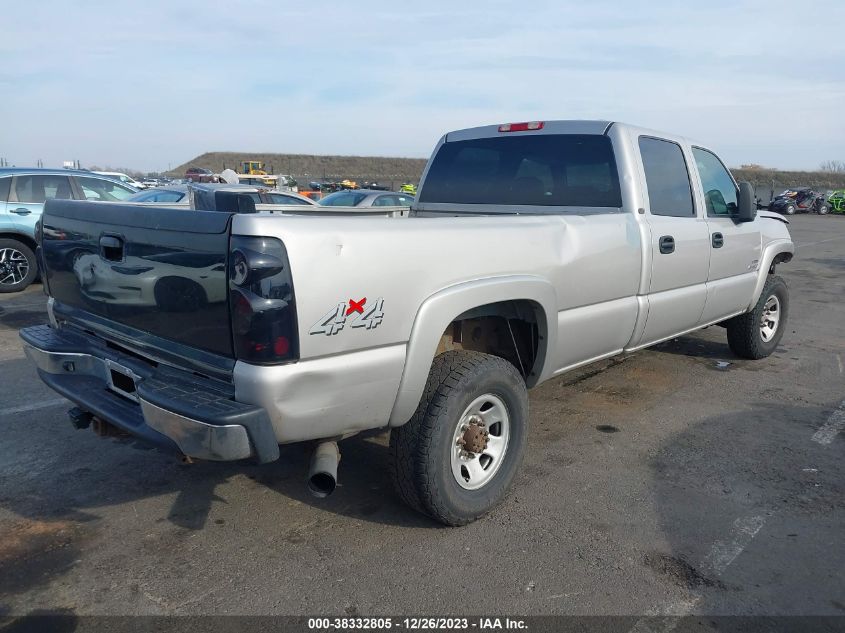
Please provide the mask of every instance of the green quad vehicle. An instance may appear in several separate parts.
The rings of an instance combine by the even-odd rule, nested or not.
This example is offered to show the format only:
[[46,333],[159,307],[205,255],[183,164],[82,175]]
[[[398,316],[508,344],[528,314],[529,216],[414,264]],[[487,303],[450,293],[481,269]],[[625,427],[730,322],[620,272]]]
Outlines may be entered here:
[[839,189],[830,193],[828,197],[828,202],[831,208],[832,213],[845,214],[845,189]]

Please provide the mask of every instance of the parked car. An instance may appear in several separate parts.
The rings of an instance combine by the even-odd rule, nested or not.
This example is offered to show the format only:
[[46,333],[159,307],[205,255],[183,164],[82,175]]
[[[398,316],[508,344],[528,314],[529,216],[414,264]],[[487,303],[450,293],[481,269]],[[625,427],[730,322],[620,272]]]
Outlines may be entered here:
[[62,169],[24,168],[1,168],[0,173],[0,293],[16,292],[25,289],[37,276],[38,268],[34,252],[36,248],[35,227],[41,216],[45,201],[53,198],[100,201],[117,201],[124,200],[135,193],[135,189],[112,178],[87,171]]
[[[678,136],[606,121],[552,121],[487,126],[448,133],[436,146],[409,217],[369,216],[346,207],[306,214],[257,214],[252,200],[233,191],[209,191],[207,212],[122,206],[118,216],[101,204],[51,199],[44,214],[52,231],[77,231],[91,248],[91,262],[69,270],[46,265],[49,324],[22,329],[25,350],[46,384],[77,405],[70,414],[77,429],[89,426],[95,415],[101,435],[112,426],[181,454],[204,459],[274,461],[282,443],[315,442],[308,482],[313,493],[324,497],[336,487],[339,440],[363,431],[389,428],[392,478],[397,491],[410,506],[449,526],[470,523],[504,498],[519,470],[529,431],[528,389],[590,362],[634,351],[716,323],[726,328],[729,347],[740,357],[759,360],[774,352],[788,326],[789,294],[775,267],[792,259],[795,248],[783,216],[755,209],[752,185],[735,181],[715,152]],[[98,271],[121,269],[126,256],[137,257],[118,285],[138,287],[142,302],[124,310],[109,290],[82,294],[100,283]],[[45,232],[40,246],[46,255],[62,247],[59,236]],[[146,296],[143,288],[148,278],[164,285]]]
[[171,184],[170,180],[164,177],[147,177],[141,180],[141,184],[143,184],[145,188],[163,187]]
[[215,182],[217,178],[211,170],[197,167],[189,167],[185,173],[185,180],[189,182]]
[[830,206],[827,202],[825,195],[810,188],[806,187],[786,190],[773,199],[769,206],[769,210],[777,212],[785,215],[792,215],[796,213],[811,213],[826,214],[829,212]]
[[150,188],[130,196],[126,202],[161,203],[178,203],[182,202],[187,204],[188,192],[188,185],[172,185],[168,186]]
[[379,206],[409,206],[413,204],[414,198],[408,194],[378,190],[356,189],[358,190],[341,190],[324,197],[318,202],[322,206],[370,207]]
[[93,173],[115,179],[126,185],[130,186],[136,189],[142,189],[146,187],[146,185],[125,174],[120,172],[116,172],[94,171]]
[[[297,205],[316,205],[317,203],[307,197],[291,192],[282,192],[255,187],[248,185],[238,185],[220,184],[221,188],[232,190],[241,190],[250,196],[256,204]],[[130,197],[126,202],[152,203],[184,205],[189,205],[189,185],[171,185],[166,187],[155,188],[140,192]]]

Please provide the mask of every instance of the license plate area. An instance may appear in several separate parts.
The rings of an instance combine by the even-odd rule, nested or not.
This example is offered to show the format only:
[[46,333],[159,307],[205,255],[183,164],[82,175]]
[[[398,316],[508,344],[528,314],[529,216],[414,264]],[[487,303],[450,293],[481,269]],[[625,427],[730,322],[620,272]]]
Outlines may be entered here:
[[135,402],[139,402],[137,394],[136,380],[140,377],[129,369],[111,360],[106,360],[107,376],[107,380],[109,389],[122,396]]

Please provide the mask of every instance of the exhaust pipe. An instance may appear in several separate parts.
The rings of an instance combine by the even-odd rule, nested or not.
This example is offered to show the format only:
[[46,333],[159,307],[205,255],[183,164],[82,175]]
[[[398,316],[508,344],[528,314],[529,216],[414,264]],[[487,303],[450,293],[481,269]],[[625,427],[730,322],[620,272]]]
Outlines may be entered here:
[[327,497],[335,490],[337,482],[337,470],[341,455],[336,441],[326,441],[319,444],[313,454],[308,475],[308,488],[313,495],[319,498]]

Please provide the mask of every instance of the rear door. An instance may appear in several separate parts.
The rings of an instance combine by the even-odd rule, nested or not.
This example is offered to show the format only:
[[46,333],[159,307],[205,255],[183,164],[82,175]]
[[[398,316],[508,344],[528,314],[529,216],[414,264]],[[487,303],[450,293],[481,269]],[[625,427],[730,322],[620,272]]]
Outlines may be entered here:
[[696,211],[686,156],[680,143],[667,139],[641,135],[638,140],[648,201],[646,215],[651,234],[652,266],[648,300],[648,312],[645,328],[639,344],[643,345],[662,340],[695,327],[699,323],[705,303],[710,246],[707,221]]
[[735,219],[738,208],[738,188],[731,175],[717,156],[708,150],[693,146],[692,152],[701,186],[702,203],[705,210],[710,233],[711,251],[707,285],[707,297],[702,322],[708,323],[720,318],[735,314],[747,307],[757,281],[757,272],[761,255],[761,235],[758,221],[738,223]]
[[20,232],[34,237],[36,223],[41,216],[44,204],[49,199],[72,199],[70,179],[66,175],[33,174],[31,175],[17,175],[12,180],[7,209],[10,218]]

